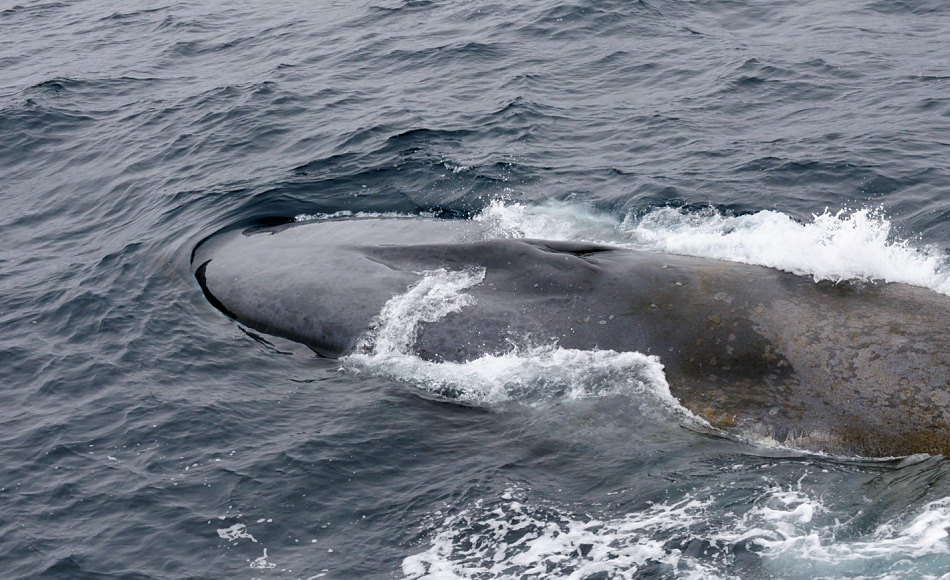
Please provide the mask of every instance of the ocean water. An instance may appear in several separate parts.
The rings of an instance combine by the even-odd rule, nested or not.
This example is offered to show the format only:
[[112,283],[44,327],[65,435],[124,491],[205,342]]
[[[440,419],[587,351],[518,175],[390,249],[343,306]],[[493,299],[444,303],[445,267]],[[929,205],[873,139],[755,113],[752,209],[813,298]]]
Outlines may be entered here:
[[950,5],[938,1],[802,0],[452,2],[384,0],[310,3],[0,1],[0,578],[279,579],[950,578],[950,465],[944,457],[835,458],[723,436],[687,415],[665,388],[662,361],[648,355],[535,346],[456,366],[426,364],[393,329],[418,323],[418,307],[453,308],[480,273],[433,275],[444,304],[413,288],[381,322],[372,346],[342,360],[321,359],[301,345],[256,334],[208,304],[191,272],[191,252],[201,240],[227,227],[375,213],[483,220],[499,235],[585,240],[766,265],[822,280],[861,279],[910,283],[950,295]]

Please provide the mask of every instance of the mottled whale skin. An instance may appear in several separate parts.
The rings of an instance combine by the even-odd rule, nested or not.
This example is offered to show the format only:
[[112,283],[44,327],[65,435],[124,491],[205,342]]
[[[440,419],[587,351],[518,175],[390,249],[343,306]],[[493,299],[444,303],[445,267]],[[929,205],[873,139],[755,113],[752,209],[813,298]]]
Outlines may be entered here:
[[891,283],[816,283],[812,279],[764,267],[692,257],[651,253],[591,244],[524,239],[486,239],[485,225],[461,220],[374,218],[322,221],[281,227],[234,230],[211,237],[196,249],[192,266],[205,294],[214,306],[253,329],[304,343],[323,356],[337,357],[350,353],[389,299],[407,291],[427,270],[485,268],[485,280],[467,290],[474,302],[438,321],[423,325],[416,343],[417,354],[425,359],[463,361],[510,349],[512,343],[557,344],[565,348],[634,351],[660,356],[673,395],[688,409],[728,433],[763,435],[806,450],[871,457],[950,453],[950,297],[923,288]]

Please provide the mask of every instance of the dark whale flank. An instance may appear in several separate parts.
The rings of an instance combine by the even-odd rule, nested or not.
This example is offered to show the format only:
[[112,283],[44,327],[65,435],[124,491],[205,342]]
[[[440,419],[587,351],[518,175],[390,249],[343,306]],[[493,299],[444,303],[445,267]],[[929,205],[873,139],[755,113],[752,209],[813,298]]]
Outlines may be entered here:
[[683,256],[649,253],[592,244],[519,239],[483,239],[482,226],[476,222],[389,218],[318,222],[277,228],[234,231],[214,237],[195,250],[194,271],[207,297],[216,307],[254,329],[304,343],[323,356],[336,357],[350,353],[387,301],[420,280],[425,270],[485,268],[485,280],[467,290],[474,303],[435,322],[422,325],[415,352],[425,359],[463,361],[509,349],[513,341],[556,342],[564,348],[634,351],[660,356],[672,392],[686,408],[722,430],[743,434],[762,434],[806,449],[870,456],[950,453],[950,297],[925,289],[899,284],[821,282],[764,267]]

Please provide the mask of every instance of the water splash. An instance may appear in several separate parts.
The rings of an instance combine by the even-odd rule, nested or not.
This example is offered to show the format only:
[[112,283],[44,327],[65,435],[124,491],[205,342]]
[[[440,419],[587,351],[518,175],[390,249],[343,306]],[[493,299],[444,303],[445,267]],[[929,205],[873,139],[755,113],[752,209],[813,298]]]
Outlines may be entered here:
[[942,259],[934,252],[916,248],[906,241],[893,238],[891,223],[880,209],[841,210],[833,213],[827,210],[812,216],[812,222],[800,223],[781,212],[765,211],[739,216],[726,216],[712,210],[689,212],[668,208],[657,208],[636,219],[628,218],[620,225],[619,232],[628,239],[624,244],[665,252],[698,256],[766,266],[821,280],[839,281],[853,279],[908,283],[946,293],[950,292],[950,280]]
[[343,368],[352,372],[370,374],[412,384],[444,397],[475,404],[494,404],[512,401],[531,403],[636,394],[644,402],[697,426],[708,427],[706,423],[683,408],[671,394],[659,358],[636,352],[566,349],[553,344],[535,345],[513,345],[505,352],[491,353],[463,363],[427,361],[415,355],[413,348],[422,325],[434,322],[473,303],[474,299],[464,291],[484,281],[485,269],[454,271],[441,269],[424,273],[423,278],[405,293],[393,298],[384,305],[371,330],[359,342],[355,353],[342,359]]
[[472,297],[462,292],[483,281],[486,273],[484,268],[459,271],[449,271],[445,269],[423,272],[423,279],[402,295],[397,296],[387,302],[376,319],[369,333],[360,339],[357,346],[357,352],[380,356],[408,354],[416,339],[421,324],[434,322],[472,303]]
[[664,207],[651,209],[641,215],[629,215],[622,219],[568,203],[550,203],[533,206],[495,201],[474,218],[488,224],[493,235],[597,242],[632,249],[688,255],[766,266],[821,280],[839,281],[854,279],[904,283],[924,287],[950,295],[950,265],[937,249],[919,248],[894,236],[891,223],[880,209],[841,210],[833,213],[828,210],[813,216],[810,222],[802,223],[781,212],[767,210],[739,216],[726,215],[713,209],[689,210]]

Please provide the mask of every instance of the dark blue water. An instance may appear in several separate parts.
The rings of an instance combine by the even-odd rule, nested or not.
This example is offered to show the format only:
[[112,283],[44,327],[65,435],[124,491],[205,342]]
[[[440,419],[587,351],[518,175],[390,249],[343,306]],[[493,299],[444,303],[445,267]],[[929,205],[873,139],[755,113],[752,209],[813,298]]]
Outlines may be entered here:
[[[870,230],[919,253],[935,289],[946,283],[950,230],[950,6],[938,1],[805,0],[801,2],[547,0],[531,3],[407,1],[294,3],[148,2],[0,2],[0,463],[0,577],[13,578],[855,578],[950,577],[950,464],[941,456],[875,461],[822,457],[720,437],[645,410],[632,395],[465,405],[433,394],[423,385],[358,374],[295,344],[257,335],[224,316],[205,300],[190,270],[190,252],[201,240],[224,227],[338,212],[392,212],[464,219],[488,210],[538,215],[542,235],[579,235],[593,223],[636,221],[667,207],[681,208],[686,229],[766,214],[827,232],[814,215],[846,209],[838,221],[878,211]],[[765,227],[756,240],[788,238]]]

